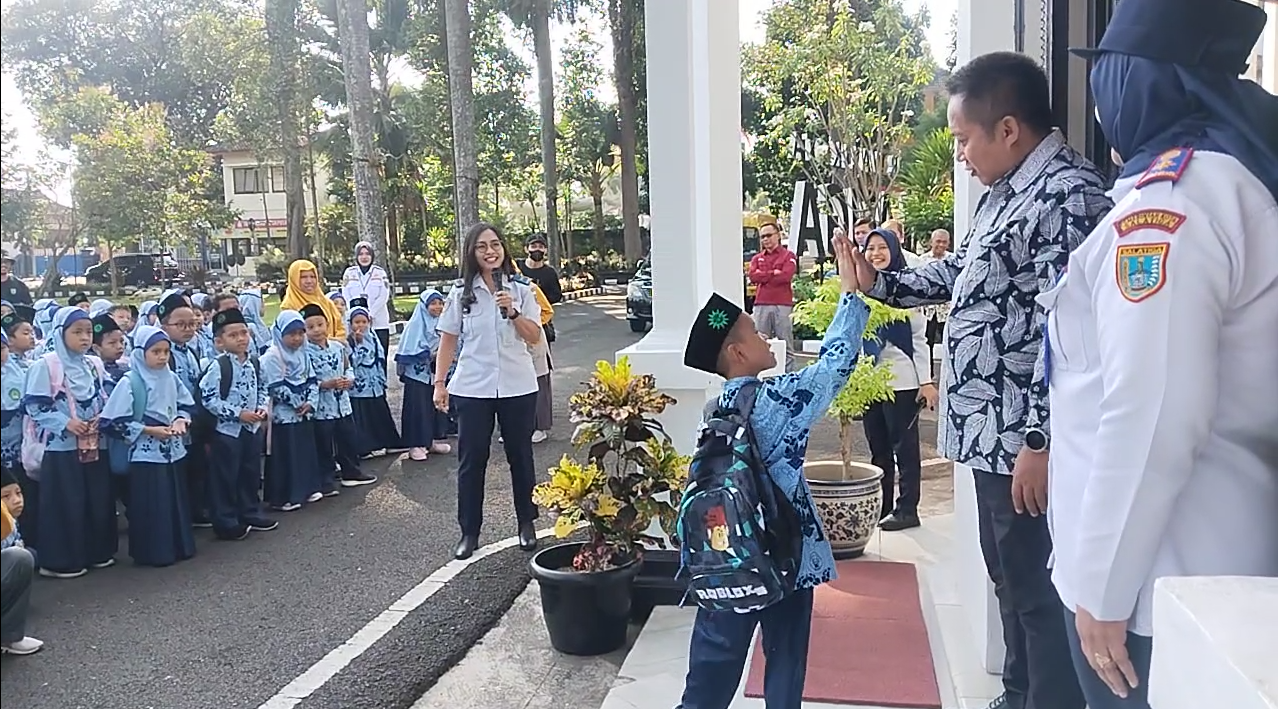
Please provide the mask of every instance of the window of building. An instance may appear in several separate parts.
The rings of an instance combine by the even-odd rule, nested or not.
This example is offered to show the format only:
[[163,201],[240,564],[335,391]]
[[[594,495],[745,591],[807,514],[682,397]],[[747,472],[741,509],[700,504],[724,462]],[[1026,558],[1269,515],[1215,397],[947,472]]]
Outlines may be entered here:
[[255,194],[265,192],[266,188],[261,172],[255,167],[238,167],[232,169],[233,183],[233,189],[235,194]]
[[281,193],[285,191],[285,185],[284,170],[283,166],[271,166],[270,170],[272,191],[277,193]]

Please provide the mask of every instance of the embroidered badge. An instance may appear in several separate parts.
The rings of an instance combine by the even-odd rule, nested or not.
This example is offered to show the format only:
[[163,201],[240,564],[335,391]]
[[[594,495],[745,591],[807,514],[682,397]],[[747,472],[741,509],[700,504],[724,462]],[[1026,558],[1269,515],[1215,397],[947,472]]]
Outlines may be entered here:
[[1152,183],[1167,181],[1174,183],[1181,178],[1193,153],[1193,148],[1175,148],[1159,155],[1141,176],[1134,187],[1138,189]]
[[1141,209],[1118,218],[1114,224],[1118,237],[1123,237],[1137,230],[1150,229],[1161,231],[1169,234],[1174,233],[1185,223],[1187,217],[1183,214],[1163,209]]
[[728,318],[726,313],[721,310],[714,310],[707,315],[707,322],[710,327],[717,330],[721,330],[727,327],[728,323]]
[[1134,303],[1144,301],[1158,292],[1166,284],[1166,259],[1171,245],[1165,241],[1160,243],[1123,245],[1118,247],[1116,257],[1115,272],[1118,287],[1124,298]]

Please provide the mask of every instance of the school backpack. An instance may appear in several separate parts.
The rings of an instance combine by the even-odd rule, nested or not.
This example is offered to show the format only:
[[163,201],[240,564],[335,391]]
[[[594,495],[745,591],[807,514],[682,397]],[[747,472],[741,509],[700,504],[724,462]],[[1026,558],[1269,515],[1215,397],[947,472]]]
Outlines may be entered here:
[[[123,438],[112,437],[107,440],[107,449],[110,468],[112,473],[118,475],[128,474],[132,444]],[[132,397],[132,422],[143,423],[148,395],[145,383],[140,376],[135,376],[133,372],[125,372],[123,377],[128,380]]]
[[689,581],[688,593],[702,609],[714,611],[750,612],[763,609],[783,599],[793,589],[802,553],[802,537],[797,514],[791,502],[772,479],[759,451],[749,419],[761,384],[755,380],[742,385],[732,406],[724,407],[714,400],[707,406],[706,417],[690,467],[689,478],[678,511],[676,536],[680,546],[681,566],[679,576]]
[[[23,467],[30,479],[38,481],[43,460],[51,435],[41,431],[32,417],[24,416],[20,456]],[[65,394],[65,375],[61,361],[56,352],[43,354],[37,361],[45,362],[50,383],[50,397],[54,399],[60,394]],[[99,397],[104,397],[105,388],[101,385],[107,377],[104,365],[99,357],[88,355],[87,359],[92,363],[98,375]]]
[[[230,355],[223,353],[214,358],[220,370],[219,391],[219,398],[225,400],[229,395],[233,382],[234,375]],[[207,430],[215,429],[217,422],[216,416],[205,408],[201,391],[199,396],[195,396],[195,415],[192,425]],[[260,365],[257,358],[249,357],[256,375],[260,380]],[[212,363],[211,361],[203,371],[207,372]]]

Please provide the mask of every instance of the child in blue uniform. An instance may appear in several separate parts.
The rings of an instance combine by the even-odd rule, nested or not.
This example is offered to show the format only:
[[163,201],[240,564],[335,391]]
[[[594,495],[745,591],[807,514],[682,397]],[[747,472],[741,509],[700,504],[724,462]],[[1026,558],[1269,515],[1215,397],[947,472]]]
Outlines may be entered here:
[[28,356],[35,345],[35,330],[30,321],[35,317],[35,310],[29,306],[18,304],[0,320],[0,333],[4,342],[4,359],[0,369],[0,461],[13,472],[27,501],[27,515],[24,523],[30,548],[36,548],[38,509],[38,481],[29,478],[21,464],[21,443],[25,414],[22,404],[26,373],[32,361]]
[[363,458],[401,448],[402,444],[397,424],[392,415],[386,399],[386,354],[379,339],[371,330],[372,318],[365,298],[353,298],[347,316],[347,333],[354,384],[349,391],[357,433],[358,453]]
[[109,468],[103,438],[99,436],[99,416],[105,402],[105,373],[100,359],[87,353],[92,343],[92,324],[86,310],[71,306],[58,309],[48,338],[54,351],[35,360],[27,374],[23,406],[46,444],[39,475],[38,540],[42,575],[54,578],[75,578],[84,575],[89,568],[103,568],[113,565],[118,543]]
[[[337,495],[336,483],[339,478],[342,485],[349,487],[374,483],[376,478],[361,472],[355,441],[354,422],[348,390],[355,383],[344,342],[329,339],[327,317],[322,308],[310,303],[301,310],[307,329],[307,354],[311,368],[319,382],[319,392],[316,408],[315,421],[321,492],[326,496]],[[338,479],[333,476],[335,468],[341,473]]]
[[[116,319],[110,313],[112,307],[106,307],[97,315],[93,317],[93,346],[91,351],[101,359],[107,376],[105,382],[105,393],[109,398],[117,384],[127,371],[127,361],[124,357],[125,349],[125,334]],[[127,471],[112,470],[112,489],[114,499],[127,507],[128,503],[128,485],[129,477]],[[108,436],[106,446],[108,451],[119,448],[128,448],[129,442],[118,436]]]
[[[164,331],[153,326],[141,326],[134,333],[128,374],[118,382],[102,414],[101,423],[114,434],[129,442],[129,495],[128,516],[129,554],[137,565],[163,567],[190,558],[196,553],[189,508],[184,460],[187,450],[184,439],[193,414],[194,402],[188,390],[168,365],[171,343]],[[135,395],[145,396],[145,401],[137,402]]]
[[400,341],[396,357],[397,370],[404,387],[402,402],[402,441],[410,450],[409,457],[414,460],[425,460],[429,453],[447,454],[452,448],[445,440],[448,431],[442,430],[433,402],[433,374],[441,337],[437,330],[440,315],[444,308],[444,297],[436,289],[428,289],[422,293]]
[[[259,493],[261,478],[261,447],[258,432],[268,417],[268,397],[266,388],[259,375],[259,365],[250,355],[250,333],[242,312],[235,308],[216,312],[211,323],[217,348],[222,354],[205,370],[200,386],[204,409],[217,420],[211,437],[208,494],[210,518],[215,534],[221,539],[238,540],[246,537],[250,531],[269,531],[278,527],[278,523],[262,515]],[[231,382],[223,382],[224,370],[230,373]]]
[[239,306],[250,332],[250,357],[257,358],[267,350],[272,343],[270,328],[263,320],[262,313],[264,306],[262,295],[260,289],[246,289],[239,294],[238,300]]
[[[279,511],[294,511],[306,503],[322,500],[319,482],[314,425],[314,415],[319,392],[318,381],[310,366],[305,348],[305,324],[300,312],[293,310],[284,310],[279,313],[272,328],[274,343],[261,358],[261,375],[271,398],[271,451],[266,469],[264,496],[270,506]],[[326,473],[331,477],[331,467]]]

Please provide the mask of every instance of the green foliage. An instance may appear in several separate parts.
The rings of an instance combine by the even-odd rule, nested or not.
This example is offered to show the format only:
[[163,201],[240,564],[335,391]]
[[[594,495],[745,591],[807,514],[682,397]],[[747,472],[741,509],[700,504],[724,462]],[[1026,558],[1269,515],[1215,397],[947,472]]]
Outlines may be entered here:
[[900,215],[908,231],[907,238],[915,243],[925,241],[932,230],[940,228],[952,231],[954,219],[953,208],[953,174],[954,168],[953,137],[948,128],[940,127],[921,137],[911,148],[906,158],[900,179],[903,195],[900,204]]

